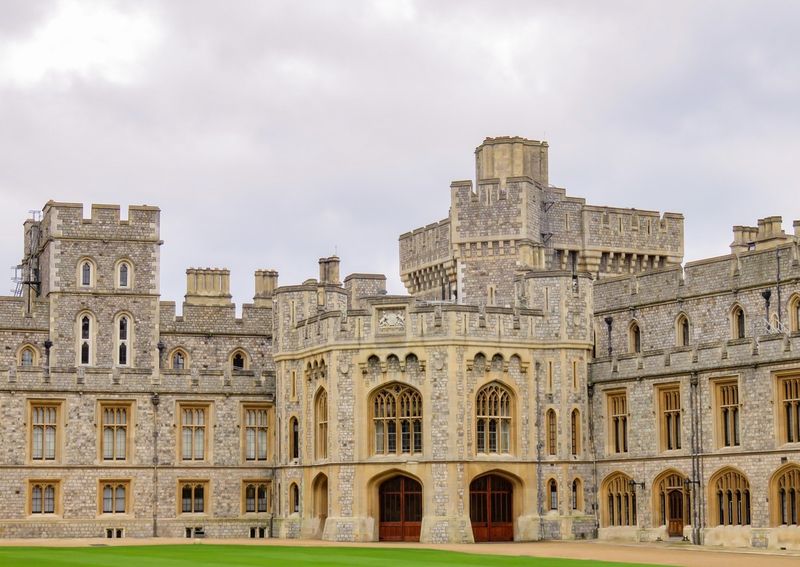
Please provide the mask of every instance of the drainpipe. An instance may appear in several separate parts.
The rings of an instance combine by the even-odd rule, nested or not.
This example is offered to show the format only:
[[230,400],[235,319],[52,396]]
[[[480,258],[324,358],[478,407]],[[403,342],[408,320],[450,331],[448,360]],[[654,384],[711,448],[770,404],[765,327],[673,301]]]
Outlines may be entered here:
[[539,530],[540,540],[544,540],[543,507],[543,487],[542,454],[543,444],[541,426],[542,421],[541,414],[541,396],[540,392],[541,386],[541,362],[535,362],[536,380],[535,379],[536,386],[536,413],[536,420],[535,424],[537,433],[536,440],[537,478],[537,507],[539,518]]
[[777,313],[778,317],[779,331],[783,331],[782,323],[781,304],[781,281],[780,258],[780,249],[776,247],[776,277],[777,299]]
[[607,326],[608,338],[608,356],[611,357],[613,352],[612,339],[612,331],[613,317],[607,316],[604,320]]
[[692,507],[692,543],[696,545],[700,545],[700,518],[699,505],[696,486],[699,486],[701,482],[701,473],[699,463],[699,450],[698,435],[699,419],[698,376],[697,372],[692,372],[690,379],[690,400],[691,422],[691,479],[689,479]]
[[593,507],[595,523],[595,539],[599,531],[599,518],[598,487],[597,452],[595,443],[594,430],[593,403],[594,387],[593,383],[587,383],[588,405],[589,441],[592,453],[593,481],[593,492],[594,496]]
[[158,409],[160,401],[158,393],[153,393],[151,397],[151,403],[153,407],[153,456],[152,460],[153,466],[152,520],[152,537],[158,537],[158,505],[159,501],[158,494],[158,473],[159,463],[158,430],[159,424],[158,413]]

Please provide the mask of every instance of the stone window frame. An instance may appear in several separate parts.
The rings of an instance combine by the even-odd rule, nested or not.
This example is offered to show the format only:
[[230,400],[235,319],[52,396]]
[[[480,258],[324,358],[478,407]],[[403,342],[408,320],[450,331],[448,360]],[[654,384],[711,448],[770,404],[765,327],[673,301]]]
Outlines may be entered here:
[[[135,404],[133,400],[119,400],[101,399],[97,401],[97,416],[96,420],[97,428],[97,459],[98,463],[109,465],[131,463],[134,452],[134,435],[136,427],[134,412]],[[122,459],[117,458],[105,459],[105,430],[106,426],[105,417],[106,410],[121,410],[126,410],[125,437],[125,457]],[[115,423],[111,425],[113,432],[115,445],[116,447],[116,430],[124,426],[119,424]]]
[[557,456],[558,452],[558,422],[557,413],[554,408],[550,407],[545,411],[545,445],[546,455],[550,457]]
[[[25,515],[40,521],[48,518],[58,518],[63,514],[63,509],[61,479],[47,478],[38,478],[36,479],[28,479],[26,485],[27,491],[25,507]],[[52,487],[54,492],[53,501],[53,512],[44,512],[45,496],[46,487]],[[42,491],[42,512],[34,512],[33,502],[34,490],[38,486]]]
[[[93,312],[87,309],[84,309],[78,312],[75,322],[75,333],[76,343],[75,354],[75,361],[76,365],[86,367],[95,366],[97,361],[96,358],[97,332],[97,319]],[[88,317],[89,328],[88,338],[83,337],[83,320]],[[88,358],[87,362],[83,362],[83,347],[85,343],[88,350]]]
[[779,445],[795,445],[800,444],[800,372],[795,370],[775,373],[775,408],[776,430]]
[[[102,478],[97,481],[97,517],[112,517],[129,516],[133,515],[133,493],[131,487],[132,483],[132,479],[122,479],[114,478],[110,479]],[[109,486],[112,490],[112,508],[116,508],[117,500],[117,490],[121,487],[124,491],[124,510],[119,512],[115,509],[111,511],[105,511],[105,488]]]
[[[242,347],[237,347],[229,353],[228,362],[232,373],[250,371],[251,358],[248,352]],[[235,361],[238,355],[242,360],[242,366],[240,367],[235,365]]]
[[800,332],[800,294],[796,293],[790,298],[788,305],[790,324],[790,331],[794,333]]
[[[240,414],[241,444],[241,462],[245,464],[269,462],[273,457],[273,444],[272,435],[274,427],[273,406],[267,403],[249,402],[242,402]],[[248,424],[248,412],[252,411],[259,412],[264,411],[266,414],[266,424]],[[255,436],[254,446],[255,452],[253,458],[248,458],[248,453],[247,436],[250,429],[254,430]],[[264,458],[259,456],[259,431],[264,430],[266,441],[266,449]]]
[[[122,290],[131,290],[134,286],[134,265],[129,257],[122,257],[117,260],[114,267],[114,281],[115,289]],[[127,269],[127,285],[122,285],[122,269],[124,265]]]
[[[190,369],[190,357],[188,351],[184,347],[179,346],[174,348],[169,352],[168,357],[168,365],[171,370],[179,371],[185,371]],[[175,356],[180,354],[183,358],[183,367],[181,368],[177,367],[175,363]]]
[[328,446],[329,442],[328,431],[329,412],[328,397],[327,391],[324,387],[320,387],[317,392],[314,399],[315,445],[315,459],[320,460],[324,460],[328,458]]
[[634,319],[629,323],[627,332],[628,342],[628,354],[641,354],[642,350],[642,341],[641,326],[638,320]]
[[288,429],[289,439],[288,443],[289,453],[289,461],[299,461],[301,454],[301,440],[299,420],[296,415],[291,415],[288,421]]
[[[91,256],[82,256],[78,261],[76,265],[76,283],[78,289],[89,290],[96,288],[97,282],[97,263]],[[87,263],[89,267],[89,284],[85,283],[84,274],[84,270]]]
[[[490,380],[478,388],[475,395],[475,455],[511,455],[515,453],[516,447],[516,425],[515,420],[516,410],[516,394],[510,386],[498,380]],[[490,451],[491,422],[496,422],[495,429],[497,438],[495,451]],[[491,411],[491,398],[493,393],[498,397],[497,405],[498,411]],[[487,409],[481,414],[481,397],[488,394],[489,398],[484,405]],[[503,445],[503,423],[506,423],[507,439],[505,448]],[[480,436],[483,436],[483,452],[479,442]],[[502,409],[505,404],[506,408],[505,414]]]
[[291,379],[290,388],[290,401],[297,401],[298,397],[297,378],[297,370],[292,370],[290,375]]
[[570,508],[573,513],[584,511],[585,502],[584,497],[583,481],[579,476],[575,476],[570,484],[571,495],[570,502]]
[[[176,453],[176,462],[184,466],[190,466],[196,464],[207,465],[213,462],[212,452],[214,427],[213,414],[214,403],[209,401],[175,401],[175,407]],[[204,421],[202,425],[204,429],[203,440],[204,444],[203,453],[203,458],[195,458],[195,432],[199,425],[193,423],[185,426],[192,428],[192,457],[188,459],[183,459],[184,437],[183,433],[184,425],[184,410],[204,410]]]
[[299,514],[301,510],[301,502],[300,491],[299,486],[297,482],[292,481],[289,486],[288,497],[288,512],[290,515],[295,514]]
[[546,508],[547,512],[558,512],[560,502],[557,479],[553,477],[549,477],[545,484],[546,490],[545,488],[547,506]]
[[[630,422],[630,414],[628,402],[628,393],[626,388],[611,390],[604,392],[605,398],[607,421],[607,429],[606,452],[608,455],[629,454],[630,444],[629,426]],[[621,411],[619,407],[620,402],[624,406]]]
[[659,441],[658,452],[672,452],[681,450],[683,446],[683,399],[680,381],[655,384],[654,387],[658,437]]
[[[392,456],[397,457],[422,455],[425,449],[424,436],[425,405],[423,396],[420,390],[413,386],[404,382],[392,381],[377,387],[368,395],[370,455],[379,457]],[[393,396],[395,403],[395,416],[376,416],[376,406],[379,397],[383,397],[389,401],[388,396]],[[403,434],[402,427],[404,419],[413,422],[409,427],[409,451],[403,451]],[[383,451],[377,451],[378,439],[377,426],[379,422],[386,425],[382,438]],[[410,396],[411,400],[404,401],[417,411],[407,416],[402,415],[401,409],[405,396]],[[393,423],[395,432],[395,451],[390,451],[390,444],[389,427]],[[415,431],[414,424],[419,424],[419,432]],[[419,442],[419,450],[417,450],[417,438]]]
[[[273,509],[272,481],[263,479],[244,479],[241,483],[241,514],[247,516],[258,516],[261,514],[271,514]],[[259,491],[262,487],[265,491],[265,502],[266,508],[263,510],[258,510],[261,503],[259,496]],[[248,510],[248,491],[251,486],[253,489],[253,510]]]
[[614,471],[605,477],[601,483],[599,503],[600,513],[600,526],[604,528],[625,526],[634,527],[638,525],[637,497],[631,477],[620,471]]
[[678,314],[675,320],[675,345],[678,347],[687,347],[692,344],[691,329],[692,329],[690,320],[688,316],[684,311]]
[[[64,436],[66,423],[64,407],[66,402],[64,399],[33,398],[26,401],[26,434],[27,460],[28,464],[43,466],[60,464],[63,460],[65,440]],[[55,409],[55,418],[52,424],[46,422],[45,427],[52,425],[54,429],[54,459],[44,458],[34,458],[34,429],[37,425],[34,421],[34,411],[38,408]],[[42,445],[42,451],[44,456],[45,435],[43,430]]]
[[[774,472],[770,479],[769,490],[770,525],[774,527],[783,526],[800,526],[800,464],[793,462],[782,465]],[[795,494],[787,497],[787,488]]]
[[[40,366],[40,354],[38,348],[30,342],[23,343],[17,351],[16,358],[16,363],[19,368],[32,368]],[[25,352],[29,352],[31,355],[30,365],[24,358]]]
[[[121,311],[115,314],[113,321],[113,337],[114,343],[113,356],[114,366],[119,367],[130,368],[134,367],[135,335],[135,322],[131,313],[127,311]],[[122,338],[122,323],[123,319],[127,320],[125,338]],[[123,346],[125,347],[126,359],[124,363],[119,362],[122,357],[120,355]]]
[[[734,449],[741,446],[742,416],[741,390],[739,386],[739,375],[714,378],[710,382],[712,390],[712,399],[714,411],[714,446],[718,449]],[[726,426],[730,427],[730,442],[726,442]],[[735,397],[735,402],[731,399]]]
[[740,303],[736,302],[731,307],[729,312],[730,326],[730,335],[732,340],[739,340],[747,337],[747,316],[746,312]]
[[[723,526],[750,526],[752,521],[752,492],[748,477],[738,469],[731,466],[723,466],[712,474],[707,485],[709,506],[708,515],[708,527]],[[720,493],[723,499],[720,503]]]
[[[210,479],[178,478],[176,485],[176,512],[178,516],[212,516],[211,482]],[[183,506],[183,489],[187,486],[191,488],[191,494],[190,511],[184,511]],[[203,509],[200,511],[195,511],[196,499],[196,488],[203,488]]]
[[578,407],[573,407],[570,413],[570,454],[577,457],[581,455],[582,445],[582,430],[581,413]]

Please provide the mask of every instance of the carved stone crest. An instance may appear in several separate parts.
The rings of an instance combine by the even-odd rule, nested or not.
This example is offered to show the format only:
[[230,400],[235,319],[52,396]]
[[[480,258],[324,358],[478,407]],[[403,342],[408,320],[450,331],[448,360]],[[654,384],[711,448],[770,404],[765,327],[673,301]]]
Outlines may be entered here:
[[405,314],[403,311],[395,310],[387,310],[381,312],[378,322],[379,328],[382,330],[403,330],[405,327]]

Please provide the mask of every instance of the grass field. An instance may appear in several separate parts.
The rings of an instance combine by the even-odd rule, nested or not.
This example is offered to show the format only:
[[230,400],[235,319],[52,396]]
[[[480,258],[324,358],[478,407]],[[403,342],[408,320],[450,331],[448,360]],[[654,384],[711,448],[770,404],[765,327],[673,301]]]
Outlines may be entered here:
[[314,566],[381,567],[400,566],[422,567],[429,566],[445,567],[449,566],[548,567],[608,567],[619,566],[634,567],[635,564],[564,559],[469,554],[438,550],[390,548],[321,547],[209,545],[161,545],[155,546],[59,548],[43,547],[0,547],[0,567],[20,566],[33,567],[41,565],[54,566],[131,567],[201,567],[286,565],[291,567]]

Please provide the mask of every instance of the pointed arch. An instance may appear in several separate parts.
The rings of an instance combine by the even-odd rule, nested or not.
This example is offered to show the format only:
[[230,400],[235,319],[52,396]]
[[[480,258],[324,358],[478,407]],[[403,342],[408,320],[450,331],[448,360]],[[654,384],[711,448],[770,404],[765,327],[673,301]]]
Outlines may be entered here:
[[94,288],[96,284],[97,270],[96,264],[94,260],[88,256],[84,256],[78,260],[76,267],[76,274],[77,286],[80,288]]
[[709,500],[709,518],[711,526],[728,525],[750,525],[751,509],[751,496],[749,482],[746,476],[740,471],[732,467],[724,467],[713,474],[708,482]]
[[601,522],[602,527],[637,526],[636,496],[631,477],[618,471],[609,475],[602,481],[600,494]]
[[580,412],[578,408],[574,408],[571,412],[570,419],[570,445],[571,455],[578,456],[581,451],[581,423]]
[[744,309],[739,303],[736,303],[731,307],[729,317],[730,317],[731,339],[742,339],[746,337],[746,315]]
[[476,429],[476,453],[494,453],[507,454],[512,452],[514,395],[509,388],[497,381],[492,381],[479,389],[476,395],[475,411]]
[[34,367],[40,364],[39,350],[31,343],[25,343],[18,349],[16,358],[18,367]]
[[190,359],[187,350],[181,347],[175,347],[168,356],[169,367],[174,370],[188,370],[190,367]]
[[546,444],[547,454],[553,456],[557,454],[558,437],[557,433],[557,417],[554,409],[551,408],[547,410],[545,417],[545,422]]
[[315,413],[315,458],[319,460],[328,459],[328,395],[325,387],[320,387],[316,394],[314,403]]
[[584,510],[584,504],[583,483],[581,477],[575,477],[571,484],[571,508],[572,512]]
[[676,318],[675,323],[675,328],[676,346],[683,347],[690,346],[691,342],[691,332],[689,318],[685,313],[681,312]]
[[800,332],[800,294],[796,293],[790,298],[789,304],[789,310],[790,328],[791,332]]
[[661,472],[654,480],[652,494],[653,526],[668,526],[672,535],[682,535],[683,526],[689,525],[690,498],[686,483],[687,479],[686,475],[675,469],[671,468]]
[[641,337],[641,328],[637,320],[632,320],[628,327],[628,353],[641,353],[642,346]]
[[129,367],[133,366],[133,348],[134,320],[132,316],[129,312],[118,312],[114,318],[114,363],[116,366]]
[[371,416],[372,437],[373,441],[372,446],[374,454],[393,454],[400,455],[421,453],[423,445],[422,434],[423,402],[422,395],[417,389],[409,385],[395,382],[380,387],[374,390],[369,397]]
[[76,350],[76,364],[82,366],[89,366],[95,364],[95,354],[96,336],[97,332],[96,327],[96,319],[93,313],[87,310],[83,310],[78,313],[75,324]]
[[774,472],[770,480],[770,518],[772,527],[784,525],[796,526],[800,525],[800,466],[796,463],[787,463]]
[[230,367],[233,372],[242,372],[250,369],[250,357],[247,351],[240,347],[236,347],[229,355],[229,361]]

